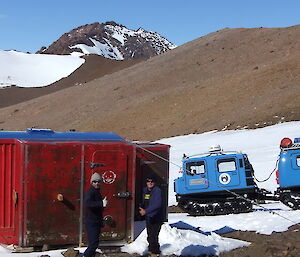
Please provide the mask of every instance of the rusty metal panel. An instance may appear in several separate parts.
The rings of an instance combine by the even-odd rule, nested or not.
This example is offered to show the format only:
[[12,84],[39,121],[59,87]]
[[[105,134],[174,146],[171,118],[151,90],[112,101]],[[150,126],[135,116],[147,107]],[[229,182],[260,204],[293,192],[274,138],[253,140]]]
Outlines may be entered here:
[[101,242],[124,241],[130,240],[132,220],[132,196],[134,191],[132,182],[133,164],[134,154],[132,146],[122,143],[108,144],[92,144],[87,146],[85,152],[86,167],[85,178],[85,192],[90,186],[90,177],[92,173],[97,172],[102,176],[103,182],[101,185],[101,191],[102,195],[107,197],[108,201],[108,204],[104,211],[105,226],[101,232]]
[[[102,229],[101,242],[126,241],[130,240],[133,211],[133,200],[134,184],[132,180],[134,169],[133,161],[135,157],[132,145],[121,142],[110,143],[106,142],[97,143],[91,142],[69,143],[65,142],[55,143],[46,143],[30,142],[25,146],[26,152],[26,164],[24,178],[25,206],[23,246],[48,244],[52,245],[75,244],[81,241],[79,237],[83,231],[80,231],[80,210],[81,204],[80,200],[81,190],[81,169],[84,168],[84,192],[90,185],[90,177],[93,172],[99,172],[105,181],[101,187],[101,193],[108,198],[109,203],[104,212],[104,216],[106,220],[106,226]],[[58,193],[64,196],[64,202],[57,201]]]
[[[80,198],[80,183],[81,145],[74,143],[28,143],[26,146],[26,157],[27,157],[24,177],[25,187],[25,199],[26,203],[25,207],[24,230],[23,246],[48,244],[52,245],[67,244],[73,244],[78,242],[78,233]],[[64,199],[58,199],[59,193]]]
[[19,183],[18,178],[19,177],[16,171],[16,157],[15,159],[17,148],[15,142],[7,140],[9,141],[0,143],[0,236],[1,242],[8,244],[17,243],[18,231],[17,217],[17,213],[18,193],[18,187]]
[[[88,189],[90,185],[90,177],[93,172],[98,172],[102,175],[105,182],[101,188],[102,194],[108,197],[109,203],[104,212],[106,219],[106,226],[102,229],[101,242],[124,242],[132,240],[134,217],[146,173],[150,170],[156,173],[160,179],[161,185],[167,189],[168,173],[168,163],[160,158],[169,159],[169,146],[157,144],[134,144],[124,141],[104,142],[67,140],[61,141],[52,140],[44,141],[36,140],[30,141],[7,139],[0,139],[0,243],[15,244],[22,246],[37,246],[45,244],[56,245],[75,244],[81,241],[83,231],[82,220],[82,192]],[[164,204],[167,206],[167,197]]]

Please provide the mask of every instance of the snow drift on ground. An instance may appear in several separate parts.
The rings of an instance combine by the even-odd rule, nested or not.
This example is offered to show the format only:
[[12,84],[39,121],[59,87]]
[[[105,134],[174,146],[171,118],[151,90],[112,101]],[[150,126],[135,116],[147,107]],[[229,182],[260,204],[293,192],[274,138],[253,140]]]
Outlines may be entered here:
[[83,58],[73,55],[64,56],[60,55],[31,54],[13,51],[6,51],[0,50],[0,88],[14,85],[21,87],[39,87],[46,86],[68,76],[85,62]]
[[[256,206],[253,212],[249,213],[224,215],[205,217],[193,217],[183,213],[169,214],[169,221],[163,225],[159,238],[161,246],[162,253],[166,255],[186,255],[197,256],[203,254],[218,254],[225,251],[229,251],[235,248],[247,246],[247,242],[223,237],[220,235],[234,230],[253,231],[264,234],[270,234],[274,231],[279,232],[285,231],[292,225],[300,223],[300,210],[294,211],[279,202],[269,202],[261,206]],[[160,140],[159,142],[171,145],[171,158],[169,187],[169,205],[176,204],[173,188],[173,180],[180,175],[178,165],[180,164],[183,153],[189,155],[206,152],[211,145],[216,144],[220,144],[224,150],[240,150],[248,154],[250,160],[254,167],[256,175],[259,179],[263,179],[267,177],[275,167],[276,160],[279,153],[279,146],[280,140],[284,137],[300,137],[300,122],[290,122],[259,129],[216,132],[213,131],[197,135],[191,135],[169,138]],[[147,251],[146,231],[144,230],[133,243],[126,245],[121,249],[125,252],[142,254]],[[14,253],[0,246],[0,257],[4,257],[13,256],[17,257],[26,256],[39,256],[44,253],[36,253],[24,254]],[[258,183],[258,186],[274,191],[276,188],[275,175],[273,174],[269,180],[263,183]],[[43,252],[52,257],[61,257],[62,250]],[[85,248],[79,248],[80,252],[84,252]]]
[[[217,255],[222,252],[249,245],[250,243],[239,240],[222,237],[215,233],[206,234],[184,229],[177,229],[176,227],[172,227],[166,223],[162,227],[159,238],[161,249],[163,255],[182,255],[197,256],[201,254],[213,255]],[[147,234],[145,229],[134,242],[128,245],[122,246],[122,251],[130,254],[137,253],[141,255],[147,253]],[[13,256],[20,257],[25,255],[21,253],[11,253],[11,251],[0,246],[0,256],[3,257]],[[43,252],[52,257],[62,257],[61,253],[67,249],[60,250]],[[44,253],[27,253],[26,256],[41,256]],[[75,248],[82,253],[87,249],[85,248]]]
[[[239,247],[246,246],[250,244],[239,240],[222,237],[215,233],[205,234],[190,230],[178,229],[167,224],[163,224],[159,237],[160,247],[161,245],[161,251],[163,255],[173,255],[198,256],[203,254],[212,255],[217,255],[224,251],[229,251]],[[147,253],[147,234],[145,229],[136,240],[132,243],[123,247],[122,246],[122,251],[130,253],[130,254],[137,253],[141,255]]]

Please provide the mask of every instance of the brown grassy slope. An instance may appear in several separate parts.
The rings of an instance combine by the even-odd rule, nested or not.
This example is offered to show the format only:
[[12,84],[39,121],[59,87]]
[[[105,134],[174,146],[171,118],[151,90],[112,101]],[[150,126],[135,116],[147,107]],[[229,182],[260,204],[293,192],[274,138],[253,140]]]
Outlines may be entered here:
[[300,89],[299,85],[300,79],[300,25],[288,28],[226,29],[195,40],[164,54],[77,87],[68,88],[52,94],[0,110],[0,128],[17,130],[32,126],[64,130],[72,128],[80,130],[112,131],[130,139],[155,139],[196,132],[200,132],[227,127],[232,128],[246,126],[253,127],[266,125],[288,120],[300,120]]
[[0,89],[0,108],[30,100],[31,99],[52,93],[62,89],[88,82],[94,79],[101,77],[105,75],[110,74],[137,63],[144,60],[132,60],[120,61],[112,60],[96,55],[83,56],[85,63],[81,66],[74,72],[67,77],[60,80],[46,87],[34,88],[8,87]]

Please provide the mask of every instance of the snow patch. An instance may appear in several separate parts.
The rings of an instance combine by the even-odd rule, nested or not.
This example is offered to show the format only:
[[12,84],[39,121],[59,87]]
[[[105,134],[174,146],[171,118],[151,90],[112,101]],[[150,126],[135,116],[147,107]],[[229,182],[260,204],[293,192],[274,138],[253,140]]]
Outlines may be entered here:
[[102,43],[92,38],[88,38],[93,42],[94,46],[88,46],[84,44],[78,44],[70,47],[71,49],[75,48],[79,48],[85,54],[95,54],[104,56],[106,58],[118,60],[123,60],[124,58],[120,51],[119,52],[118,48],[113,46],[108,40],[104,38],[104,39],[106,43]]
[[[174,227],[172,227],[168,224],[164,224],[160,232],[159,237],[159,241],[161,248],[162,255],[173,255],[171,254],[180,255],[190,256],[209,255],[219,255],[221,252],[228,251],[241,247],[250,245],[250,243],[239,240],[221,237],[215,233],[211,233],[210,235],[205,235],[194,231],[178,229]],[[121,250],[130,254],[136,253],[142,255],[147,254],[147,249],[148,245],[147,240],[147,233],[145,229],[140,235],[133,243],[123,246]]]
[[6,51],[0,50],[0,87],[16,86],[23,87],[39,87],[46,86],[68,76],[85,62],[84,58],[79,58],[79,56],[67,55],[69,56],[40,54],[31,54],[13,51]]

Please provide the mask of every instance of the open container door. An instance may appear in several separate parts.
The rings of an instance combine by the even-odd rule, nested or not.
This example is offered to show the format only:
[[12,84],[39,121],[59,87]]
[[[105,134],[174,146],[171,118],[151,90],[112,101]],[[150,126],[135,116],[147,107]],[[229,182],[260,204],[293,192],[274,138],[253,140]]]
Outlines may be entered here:
[[136,163],[135,198],[135,214],[134,235],[134,239],[141,233],[145,226],[145,222],[140,220],[144,218],[142,218],[139,213],[139,206],[142,202],[142,191],[146,184],[146,176],[150,174],[154,175],[156,177],[157,183],[156,183],[162,191],[163,201],[163,207],[164,221],[167,221],[168,217],[168,194],[169,186],[168,188],[169,180],[169,147],[171,146],[157,143],[142,143],[137,142],[136,145]]

